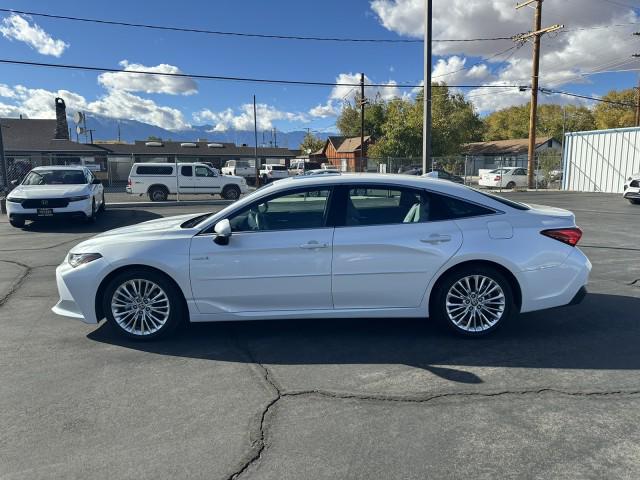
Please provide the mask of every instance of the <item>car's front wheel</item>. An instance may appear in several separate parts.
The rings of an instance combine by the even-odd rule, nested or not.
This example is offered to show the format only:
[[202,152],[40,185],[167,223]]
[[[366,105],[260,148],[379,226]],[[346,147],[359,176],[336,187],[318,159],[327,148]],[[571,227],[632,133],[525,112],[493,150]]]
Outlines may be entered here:
[[10,218],[10,225],[16,228],[23,228],[25,225],[25,220],[22,218]]
[[508,280],[497,270],[488,266],[470,266],[455,270],[448,274],[440,281],[434,294],[431,306],[432,312],[437,319],[442,321],[457,334],[475,337],[485,335],[495,330],[512,316],[515,309],[513,290]]
[[97,211],[95,199],[92,200],[91,210],[91,214],[88,216],[86,218],[87,223],[95,223],[97,219]]
[[630,199],[632,198],[628,199],[630,203],[636,205],[640,205],[640,199]]
[[124,272],[114,277],[107,286],[104,293],[102,307],[108,322],[122,335],[129,338],[139,340],[151,340],[167,336],[175,331],[177,327],[181,324],[186,313],[182,296],[174,284],[162,274],[151,270],[135,268]]

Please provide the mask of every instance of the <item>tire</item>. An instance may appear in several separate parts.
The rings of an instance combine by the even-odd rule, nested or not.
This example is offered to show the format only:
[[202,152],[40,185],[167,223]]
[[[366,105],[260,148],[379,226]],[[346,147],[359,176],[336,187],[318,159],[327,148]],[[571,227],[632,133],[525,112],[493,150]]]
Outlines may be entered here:
[[23,228],[25,225],[25,220],[22,218],[10,218],[9,222],[11,226],[15,227],[16,228]]
[[[458,335],[469,337],[479,337],[489,334],[505,323],[516,312],[513,290],[509,281],[497,270],[488,266],[469,266],[458,269],[446,274],[438,283],[437,290],[432,295],[431,310],[434,317],[445,324]],[[484,303],[478,300],[478,293],[484,293]],[[486,301],[487,289],[491,293],[490,302]],[[470,308],[478,308],[475,313]]]
[[512,181],[510,182],[506,185],[506,189],[514,189],[516,187],[516,183]]
[[148,194],[151,201],[166,201],[168,197],[168,192],[166,187],[158,186],[154,186],[149,189]]
[[86,217],[86,221],[91,224],[96,222],[97,218],[97,212],[95,200],[93,198],[92,203],[91,215]]
[[102,201],[98,210],[101,213],[105,211],[106,209],[106,205],[104,193],[102,195]]
[[640,199],[628,199],[631,204],[636,205],[640,205]]
[[241,194],[239,187],[238,187],[234,185],[228,185],[223,188],[221,196],[225,199],[228,200],[237,200],[240,196],[240,192]]
[[[184,298],[175,285],[164,275],[158,272],[142,268],[132,268],[115,276],[105,288],[102,300],[102,308],[107,320],[116,331],[123,337],[140,341],[149,341],[167,337],[176,331],[186,317]],[[144,290],[145,284],[148,289],[146,295],[137,295],[133,287]],[[155,302],[145,304],[144,299],[148,301],[155,298]],[[134,312],[133,315],[127,312]]]

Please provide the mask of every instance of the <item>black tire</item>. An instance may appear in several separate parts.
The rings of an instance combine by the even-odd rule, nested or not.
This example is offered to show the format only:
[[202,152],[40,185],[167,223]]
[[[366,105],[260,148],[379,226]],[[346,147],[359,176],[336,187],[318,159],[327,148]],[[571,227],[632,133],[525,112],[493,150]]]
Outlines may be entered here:
[[515,182],[511,181],[512,182],[509,182],[506,186],[507,189],[514,189],[516,186]]
[[10,225],[16,228],[23,228],[25,225],[25,220],[22,218],[10,218],[9,223],[10,221]]
[[240,196],[241,192],[239,187],[235,185],[228,185],[223,188],[221,196],[225,199],[228,200],[237,200]]
[[[455,269],[445,275],[438,283],[435,290],[432,294],[430,306],[431,314],[435,319],[445,324],[456,334],[467,337],[479,337],[487,335],[497,329],[512,317],[516,309],[512,286],[505,276],[495,268],[480,265],[476,266],[471,265]],[[498,286],[499,290],[493,290],[494,296],[487,301],[486,294],[484,298],[476,296],[478,292],[484,292],[482,289],[485,284],[482,277],[491,281]],[[466,277],[473,277],[470,281],[470,292],[476,291],[476,295],[465,297],[457,294],[462,293],[458,285],[454,290],[453,287],[460,281],[464,282]],[[484,312],[490,321],[483,320],[481,316],[470,311],[471,308],[478,308],[480,312]],[[459,303],[459,306],[447,308],[447,302],[450,291],[453,295],[449,297],[450,305]],[[456,323],[450,314],[461,315]],[[477,281],[475,276],[480,276],[479,287],[473,283]],[[500,302],[500,289],[502,293],[503,305],[498,306]],[[467,325],[460,325],[469,319]],[[499,317],[493,323],[494,317]]]
[[148,194],[151,201],[166,201],[168,197],[168,192],[166,187],[158,186],[154,186],[149,189]]
[[[168,337],[172,334],[182,325],[188,321],[188,312],[184,302],[184,298],[179,290],[171,280],[163,274],[153,270],[142,268],[131,268],[115,276],[105,288],[102,300],[102,309],[108,322],[121,336],[138,341],[150,341]],[[151,329],[147,328],[146,333],[143,333],[142,324],[157,326],[147,319],[143,322],[141,317],[134,318],[120,316],[120,323],[114,316],[111,304],[117,290],[128,282],[133,280],[150,282],[159,287],[166,295],[168,306],[168,314],[166,320],[155,331],[148,333]],[[127,327],[127,322],[133,320],[133,326]],[[157,289],[152,291],[154,296],[158,293]],[[123,298],[118,294],[117,299]],[[161,303],[155,305],[165,305]]]
[[94,198],[92,201],[92,208],[91,215],[86,217],[86,221],[91,224],[96,222],[97,218],[97,210],[95,200]]
[[98,210],[101,213],[105,211],[106,209],[106,205],[104,193],[102,195],[102,201]]
[[631,204],[636,205],[640,205],[640,199],[630,199],[632,198],[628,199]]

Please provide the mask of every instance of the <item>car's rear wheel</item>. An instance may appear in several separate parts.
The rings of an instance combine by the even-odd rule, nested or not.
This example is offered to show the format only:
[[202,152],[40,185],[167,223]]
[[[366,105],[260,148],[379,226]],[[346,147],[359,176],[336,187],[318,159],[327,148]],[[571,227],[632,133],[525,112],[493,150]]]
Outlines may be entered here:
[[512,316],[515,309],[513,290],[508,280],[497,270],[487,266],[470,266],[455,270],[445,276],[439,283],[431,306],[433,315],[458,334],[465,336],[476,337],[485,335],[495,330]]
[[636,205],[640,205],[640,199],[628,199],[630,203]]
[[102,307],[108,322],[122,335],[129,338],[139,340],[151,340],[161,338],[173,333],[182,322],[185,312],[183,299],[179,291],[169,279],[160,273],[144,269],[130,269],[113,278],[105,289]]
[[227,200],[237,200],[240,196],[240,190],[237,186],[233,185],[228,185],[223,188],[222,195],[222,197]]
[[22,218],[10,218],[10,223],[13,227],[18,228],[23,228],[25,225],[25,220]]
[[512,181],[511,180],[508,184],[507,182],[506,188],[509,189],[514,189],[516,187],[516,183]]
[[148,194],[151,201],[166,201],[168,197],[168,191],[163,187],[155,186],[157,187],[151,187],[149,190]]

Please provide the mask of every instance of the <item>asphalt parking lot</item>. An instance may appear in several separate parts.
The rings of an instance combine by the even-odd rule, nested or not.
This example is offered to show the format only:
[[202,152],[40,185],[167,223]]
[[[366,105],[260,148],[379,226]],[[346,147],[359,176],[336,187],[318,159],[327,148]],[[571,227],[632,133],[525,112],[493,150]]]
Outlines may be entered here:
[[542,192],[511,194],[511,198],[572,209],[585,233],[580,246],[594,263],[589,292],[582,305],[522,315],[485,340],[458,339],[427,320],[358,320],[247,322],[191,326],[174,339],[150,344],[130,343],[119,338],[106,325],[92,326],[54,315],[49,309],[57,300],[54,271],[72,245],[102,230],[174,214],[208,210],[204,206],[109,209],[96,225],[37,225],[23,230],[11,229],[4,214],[0,218],[0,479],[65,478],[254,478],[258,479],[589,478],[640,478],[640,207],[631,205],[617,195]]

